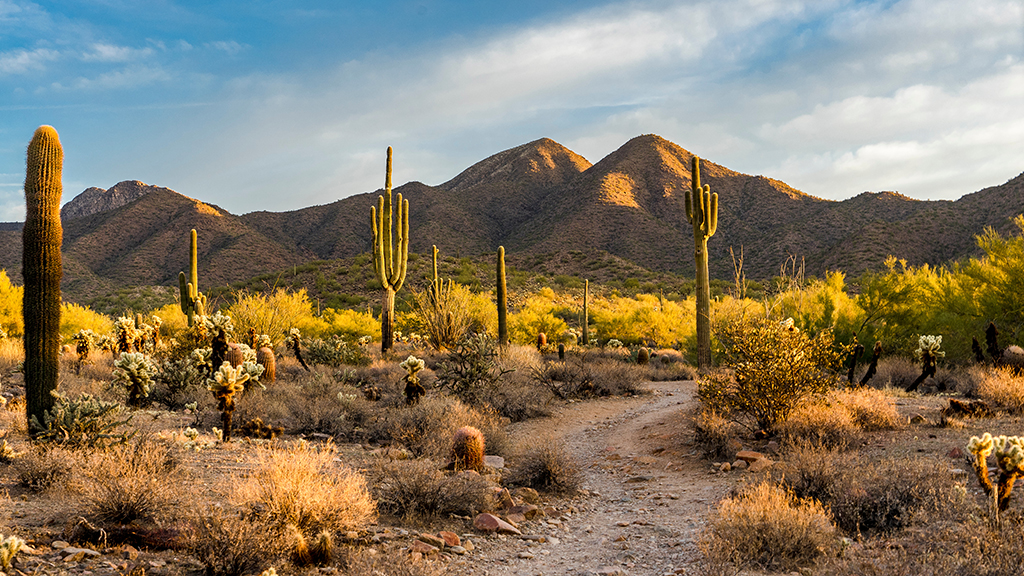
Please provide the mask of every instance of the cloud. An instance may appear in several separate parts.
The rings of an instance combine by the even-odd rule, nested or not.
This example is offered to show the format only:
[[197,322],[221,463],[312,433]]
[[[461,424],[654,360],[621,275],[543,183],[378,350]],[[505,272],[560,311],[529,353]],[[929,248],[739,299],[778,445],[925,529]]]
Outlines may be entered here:
[[45,68],[45,63],[56,60],[60,57],[60,53],[54,50],[45,48],[39,48],[34,50],[27,50],[21,49],[4,52],[0,52],[0,77],[7,75],[21,74],[31,70],[39,70]]
[[144,48],[134,48],[102,43],[96,43],[91,46],[91,51],[86,53],[82,54],[82,60],[88,62],[128,62],[145,58],[151,56],[154,52],[153,48],[148,47]]
[[205,47],[224,52],[231,56],[235,56],[247,48],[249,46],[233,41],[217,41],[204,44]]

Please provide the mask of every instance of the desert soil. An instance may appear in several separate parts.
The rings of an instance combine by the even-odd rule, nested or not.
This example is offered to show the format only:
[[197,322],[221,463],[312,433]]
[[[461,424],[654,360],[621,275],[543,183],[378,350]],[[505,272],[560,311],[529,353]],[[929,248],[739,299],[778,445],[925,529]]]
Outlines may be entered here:
[[647,384],[651,394],[574,403],[563,406],[551,417],[527,421],[512,428],[516,437],[556,438],[576,459],[584,470],[583,494],[570,500],[551,502],[560,513],[518,525],[524,535],[477,538],[474,554],[455,560],[449,568],[451,574],[498,575],[551,575],[624,574],[632,576],[682,574],[699,559],[696,540],[713,505],[743,479],[744,473],[715,474],[692,445],[693,430],[689,420],[695,401],[695,382],[663,382]]

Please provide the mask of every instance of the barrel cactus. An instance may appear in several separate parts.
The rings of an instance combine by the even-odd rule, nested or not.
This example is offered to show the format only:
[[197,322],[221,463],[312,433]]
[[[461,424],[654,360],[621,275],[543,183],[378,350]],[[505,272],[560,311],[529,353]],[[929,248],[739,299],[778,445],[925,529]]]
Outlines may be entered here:
[[455,431],[451,453],[455,470],[469,469],[478,471],[483,468],[484,462],[485,443],[483,434],[476,428],[469,426],[465,426]]

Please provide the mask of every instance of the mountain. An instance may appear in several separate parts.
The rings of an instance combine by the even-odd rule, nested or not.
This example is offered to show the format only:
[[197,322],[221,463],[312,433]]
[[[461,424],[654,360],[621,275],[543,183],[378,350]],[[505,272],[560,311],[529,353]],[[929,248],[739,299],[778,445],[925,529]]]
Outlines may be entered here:
[[[693,274],[693,231],[686,219],[683,195],[691,189],[691,152],[654,134],[632,139],[595,164],[550,139],[541,139],[492,155],[436,187],[413,181],[394,189],[410,201],[410,252],[427,253],[436,244],[444,255],[457,257],[493,253],[499,245],[540,270],[561,274],[558,263],[591,259],[596,267],[612,261],[590,255],[605,253],[651,270]],[[351,257],[371,250],[369,212],[381,191],[356,195],[329,204],[285,212],[254,212],[239,216],[168,189],[127,180],[106,190],[90,188],[64,206],[65,297],[80,301],[130,285],[175,285],[177,273],[188,265],[188,230],[198,229],[201,285],[223,285],[314,261]],[[743,252],[747,278],[765,278],[778,274],[781,264],[794,257],[804,261],[808,275],[839,268],[853,275],[879,266],[890,253],[915,264],[937,264],[978,252],[973,238],[989,226],[1005,234],[1012,231],[1010,220],[1024,208],[1024,173],[1004,184],[968,194],[955,201],[917,201],[893,192],[864,193],[840,202],[824,200],[767,177],[743,174],[702,158],[702,182],[719,195],[719,228],[708,244],[712,276],[731,279],[733,263],[728,251]],[[20,224],[0,224],[0,265],[20,282]]]

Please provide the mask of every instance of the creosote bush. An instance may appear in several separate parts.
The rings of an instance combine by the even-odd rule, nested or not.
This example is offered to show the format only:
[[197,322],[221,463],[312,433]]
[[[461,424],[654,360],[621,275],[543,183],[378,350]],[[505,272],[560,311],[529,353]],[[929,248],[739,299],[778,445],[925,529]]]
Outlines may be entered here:
[[263,524],[253,522],[249,519],[215,506],[211,506],[190,520],[187,545],[190,552],[203,565],[206,576],[243,576],[257,574],[273,564],[285,551],[285,540],[279,531],[271,530]]
[[437,461],[428,459],[406,460],[394,460],[382,459],[373,466],[371,473],[375,479],[371,485],[381,511],[391,515],[409,517],[422,516],[473,515],[488,508],[488,490],[491,485],[487,478],[471,471],[449,474],[442,472]]
[[561,443],[549,438],[525,446],[512,458],[504,480],[509,484],[568,494],[576,492],[582,484],[583,477],[580,464],[562,447]]
[[718,553],[726,555],[741,568],[752,566],[775,571],[788,571],[812,564],[831,551],[835,544],[835,530],[831,523],[827,509],[814,500],[798,498],[791,493],[769,482],[763,482],[744,489],[738,496],[724,500],[710,520],[708,531],[703,538],[714,543],[709,547]]
[[991,406],[1013,413],[1019,413],[1024,411],[1024,377],[1015,375],[1013,371],[1007,368],[988,368],[976,367],[971,370],[979,376],[976,386],[975,392],[978,397],[986,402]]
[[106,451],[96,453],[89,459],[84,474],[82,489],[83,495],[89,507],[89,515],[113,524],[127,524],[137,521],[153,522],[160,519],[175,509],[184,493],[181,488],[183,483],[176,460],[172,457],[166,444],[147,436],[142,436],[126,444],[112,447]]
[[790,318],[781,322],[768,318],[748,319],[729,320],[719,331],[719,338],[725,346],[731,375],[723,371],[711,373],[698,381],[698,396],[705,407],[743,422],[750,421],[759,429],[772,432],[778,424],[785,421],[803,399],[828,391],[838,383],[839,379],[835,370],[840,367],[843,354],[836,350],[831,331],[824,330],[813,337],[797,329]]

